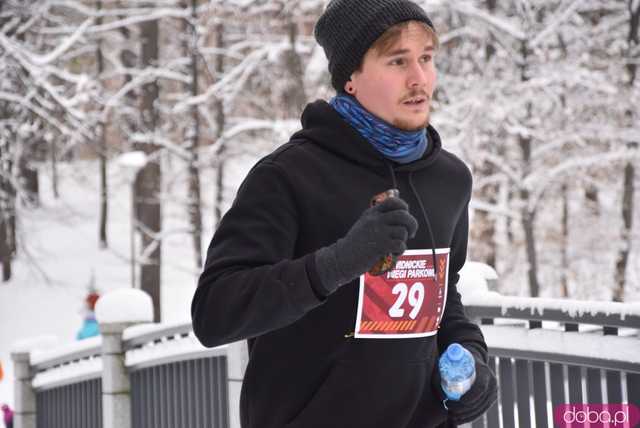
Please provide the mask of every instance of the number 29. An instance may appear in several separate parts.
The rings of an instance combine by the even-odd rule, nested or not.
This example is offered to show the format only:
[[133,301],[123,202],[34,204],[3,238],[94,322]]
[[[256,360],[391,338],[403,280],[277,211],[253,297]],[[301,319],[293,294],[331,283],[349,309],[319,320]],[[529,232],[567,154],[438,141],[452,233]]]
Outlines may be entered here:
[[410,319],[415,319],[420,311],[424,300],[425,292],[424,285],[420,282],[415,282],[410,288],[404,283],[397,283],[392,290],[392,294],[399,295],[395,302],[390,308],[388,312],[390,317],[395,318],[400,318],[404,316],[405,311],[402,306],[407,298],[412,309],[409,314]]

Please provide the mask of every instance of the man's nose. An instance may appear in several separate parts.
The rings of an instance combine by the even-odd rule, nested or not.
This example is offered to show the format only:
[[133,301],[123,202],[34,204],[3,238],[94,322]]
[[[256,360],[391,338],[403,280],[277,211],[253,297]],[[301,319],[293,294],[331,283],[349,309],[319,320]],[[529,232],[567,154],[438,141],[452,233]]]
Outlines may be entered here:
[[407,81],[407,85],[412,88],[417,87],[423,87],[428,83],[427,73],[425,69],[425,66],[418,61],[413,61],[415,62],[411,62],[408,72]]

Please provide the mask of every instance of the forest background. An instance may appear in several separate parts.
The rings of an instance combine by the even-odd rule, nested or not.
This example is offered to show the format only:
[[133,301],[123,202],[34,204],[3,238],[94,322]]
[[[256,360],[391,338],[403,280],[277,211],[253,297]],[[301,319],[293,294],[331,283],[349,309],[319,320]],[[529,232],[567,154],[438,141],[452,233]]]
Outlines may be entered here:
[[[313,25],[328,2],[321,0],[37,0],[0,1],[0,260],[4,284],[25,288],[30,284],[61,285],[81,267],[82,281],[95,283],[102,256],[114,258],[124,280],[116,286],[137,286],[149,292],[156,306],[156,322],[163,318],[160,293],[176,269],[186,275],[180,280],[191,294],[216,224],[229,206],[244,175],[255,161],[283,143],[300,125],[299,116],[307,102],[333,96],[324,54],[313,38]],[[638,300],[640,293],[640,238],[638,200],[639,124],[640,0],[438,0],[420,2],[433,19],[441,42],[436,58],[439,84],[434,96],[432,123],[443,137],[444,147],[460,156],[474,173],[469,260],[487,263],[497,270],[500,280],[493,286],[502,294],[622,301]],[[67,249],[74,244],[72,213],[82,211],[95,230],[81,239],[97,251],[85,260],[75,253],[70,265]],[[64,272],[48,270],[46,258],[66,267]],[[58,223],[71,228],[56,235],[53,231]],[[50,235],[49,252],[37,252]],[[33,225],[46,225],[47,235]],[[181,247],[178,255],[171,253],[173,246]]]

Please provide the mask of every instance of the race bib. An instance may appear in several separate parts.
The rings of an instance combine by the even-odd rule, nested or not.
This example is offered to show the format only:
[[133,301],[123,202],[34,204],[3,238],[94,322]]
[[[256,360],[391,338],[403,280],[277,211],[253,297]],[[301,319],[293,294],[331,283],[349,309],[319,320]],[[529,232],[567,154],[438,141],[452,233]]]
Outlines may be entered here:
[[432,250],[408,250],[401,256],[393,269],[379,276],[374,276],[366,273],[360,277],[360,285],[356,323],[354,334],[355,338],[408,338],[430,336],[436,334],[444,311],[447,293],[449,261],[450,249],[436,249],[437,271],[434,267]]

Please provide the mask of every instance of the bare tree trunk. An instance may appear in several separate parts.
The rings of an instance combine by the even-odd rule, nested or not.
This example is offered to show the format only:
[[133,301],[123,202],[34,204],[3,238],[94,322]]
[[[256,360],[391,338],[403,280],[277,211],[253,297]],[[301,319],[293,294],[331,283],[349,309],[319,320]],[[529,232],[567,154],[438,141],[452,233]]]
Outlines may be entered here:
[[[9,147],[11,141],[5,140],[0,140],[0,242],[0,262],[2,265],[2,278],[3,282],[9,281],[12,275],[11,266],[12,258],[13,254],[12,249],[11,215],[12,205],[11,203],[12,193],[10,189],[11,185],[7,177],[12,177],[11,164],[9,154],[11,151]],[[10,116],[10,113],[6,102],[0,101],[0,119],[4,120]],[[3,27],[8,19],[7,17],[0,17],[0,27]],[[0,10],[1,12],[5,3],[0,1]]]
[[[126,112],[121,116],[117,116],[119,124],[121,137],[127,144],[127,149],[132,150],[133,146],[129,141],[129,136],[137,132],[139,127],[138,118],[134,114],[128,113],[135,110],[137,99],[136,93],[132,90],[128,90],[125,95],[126,105]],[[131,277],[131,286],[137,289],[136,279],[137,261],[135,236],[136,238],[138,230],[139,208],[136,194],[137,188],[137,176],[131,188],[132,212],[130,243],[131,257],[130,261]],[[122,46],[119,54],[122,65],[128,70],[136,66],[137,58],[134,48],[136,43],[131,36],[131,31],[128,27],[122,26],[119,30],[125,41]],[[130,72],[125,72],[123,78],[123,87],[133,80]],[[120,10],[126,7],[119,2],[117,6]],[[122,15],[118,19],[125,19]]]
[[7,225],[6,221],[3,217],[0,221],[0,260],[2,264],[2,279],[4,283],[10,280],[12,275],[11,262],[11,256],[10,249],[7,242],[8,237],[7,230]]
[[[39,183],[38,170],[31,162],[35,157],[35,146],[32,135],[31,139],[20,138],[19,143],[23,147],[19,147],[20,152],[18,158],[18,163],[17,167],[18,179],[23,195],[22,201],[31,207],[37,207],[39,204]],[[25,32],[16,32],[16,39],[20,42],[25,42]],[[27,16],[20,16],[21,21],[26,22],[28,18]],[[37,117],[34,112],[32,114],[33,119]],[[26,71],[22,70],[21,73],[26,75]]]
[[[12,257],[16,257],[17,253],[17,208],[16,210],[17,202],[17,190],[14,185],[6,181],[6,192],[8,196],[7,218],[8,224],[8,244]],[[13,161],[7,160],[7,170],[8,176],[14,176],[14,166]]]
[[[160,295],[161,273],[161,204],[160,200],[161,186],[161,158],[155,153],[158,149],[152,141],[142,143],[139,148],[146,152],[150,159],[147,163],[138,173],[136,183],[136,193],[139,210],[139,229],[142,239],[142,255],[140,263],[140,280],[141,288],[151,296],[154,308],[154,322],[159,322],[161,317]],[[154,105],[159,95],[158,83],[154,81],[146,84],[142,87],[142,96],[140,109],[142,125],[145,133],[149,136],[153,135],[157,126],[158,113]],[[158,20],[152,20],[140,24],[141,32],[141,52],[142,66],[156,66],[159,57],[158,40],[159,27]]]
[[[495,234],[496,236],[496,225],[494,215],[487,211],[480,209],[475,209],[471,231],[473,243],[471,255],[473,260],[481,260],[485,263],[496,268],[496,257],[497,252]],[[498,185],[486,185],[479,190],[477,195],[481,200],[491,204],[497,204]],[[490,162],[485,162],[479,167],[479,173],[485,177],[495,175],[495,167]]]
[[57,148],[55,138],[51,140],[50,149],[51,172],[52,176],[52,190],[54,198],[57,199],[59,198],[58,183],[57,160]]
[[[125,42],[120,52],[120,59],[123,66],[127,69],[131,69],[135,67],[137,62],[136,54],[134,50],[135,42],[131,35],[131,30],[124,26],[120,28],[120,32],[125,40]],[[138,118],[131,114],[127,114],[124,118],[124,128],[125,138],[138,131]],[[137,101],[136,93],[132,90],[129,90],[125,95],[126,97],[128,110],[132,111]],[[132,79],[131,73],[124,73],[124,79],[123,86],[127,85]],[[119,16],[119,19],[124,19],[124,16]],[[119,5],[120,9],[126,6]]]
[[[2,203],[0,211],[0,227],[3,231],[2,250],[0,254],[3,272],[3,280],[8,281],[12,274],[11,266],[12,260],[17,255],[17,235],[16,231],[17,203],[17,188],[10,178],[16,177],[14,157],[18,139],[14,129],[8,139],[0,139],[0,170],[2,174],[0,178],[0,195]],[[0,106],[0,119],[4,120],[13,117],[15,113],[7,102],[1,101]],[[10,14],[3,13],[0,17],[0,27],[4,26],[7,21],[15,18]],[[22,86],[21,79],[13,74],[8,77],[16,84]],[[7,2],[0,1],[0,12]],[[17,35],[18,40],[24,40],[24,35]],[[6,33],[6,37],[13,37],[14,33]],[[20,19],[23,23],[27,18],[21,15]],[[13,31],[19,27],[15,26]]]
[[288,32],[290,47],[286,54],[286,68],[288,76],[287,82],[290,82],[283,94],[283,99],[284,105],[282,110],[286,118],[295,117],[299,116],[306,103],[306,96],[303,78],[304,74],[301,57],[296,50],[297,36],[298,31],[297,26],[290,14],[288,20]]
[[587,208],[590,214],[594,216],[599,216],[600,214],[599,192],[597,187],[594,185],[588,185],[584,191],[584,195],[586,202]]
[[38,207],[40,203],[39,198],[39,181],[38,170],[30,161],[33,157],[33,144],[27,144],[24,150],[27,151],[21,154],[19,164],[20,181],[24,192],[24,201],[31,207]]
[[[189,196],[188,211],[192,232],[195,263],[198,269],[202,267],[202,226],[201,203],[201,192],[199,170],[199,161],[200,119],[198,111],[198,106],[194,105],[191,109],[191,123],[185,129],[186,138],[189,142],[188,150],[190,154],[189,167],[189,187],[188,192]],[[191,81],[185,89],[194,97],[198,94],[198,77],[197,46],[198,40],[197,27],[197,0],[191,0],[191,26],[188,21],[184,19],[184,52],[190,59],[190,69]],[[186,10],[187,6],[186,1],[183,6]],[[187,38],[190,30],[191,38]]]
[[[530,199],[530,195],[529,190],[525,188],[520,188],[520,195],[522,206],[521,214],[526,243],[526,250],[528,265],[528,274],[530,293],[531,297],[538,297],[540,290],[537,274],[537,259],[535,235],[534,231],[535,215],[535,211],[529,207]],[[519,144],[522,155],[522,178],[527,177],[531,171],[531,137],[521,135],[519,138]],[[529,80],[527,73],[527,62],[529,51],[526,40],[522,42],[521,51],[522,58],[521,73],[521,81],[525,82]],[[532,115],[532,106],[529,100],[526,105],[527,113],[526,119],[529,120]]]
[[[481,260],[485,263],[496,268],[496,257],[497,251],[495,235],[496,235],[496,225],[494,216],[490,213],[484,210],[475,210],[473,218],[473,224],[471,228],[472,239],[471,254],[473,260]],[[498,190],[497,185],[487,185],[478,190],[477,196],[482,200],[490,204],[496,204]],[[485,48],[485,63],[488,64],[496,52],[493,35],[490,34],[487,40]],[[481,175],[485,177],[492,176],[496,173],[494,164],[489,162],[484,162],[479,168]],[[494,13],[496,6],[496,0],[486,0],[487,9],[490,14]],[[485,147],[484,150],[492,150],[492,147]]]
[[[566,181],[561,185],[562,209],[562,218],[561,225],[562,229],[561,252],[561,297],[565,298],[569,298],[569,276],[570,270],[569,247],[569,187]],[[565,59],[568,53],[566,44],[560,31],[557,35],[558,41],[563,57]],[[565,94],[561,94],[560,99],[563,110],[567,107],[567,100]]]
[[[10,166],[10,162],[4,157],[9,155],[5,147],[10,143],[6,142],[0,148],[0,163],[2,175],[0,177],[0,262],[2,265],[2,277],[4,282],[8,281],[11,277],[12,248],[11,235],[11,225],[10,221],[11,215],[11,201],[12,195],[10,182],[5,177],[11,175]],[[2,112],[2,118],[6,117],[5,111],[3,107]]]
[[561,187],[562,201],[563,201],[562,208],[562,259],[561,292],[561,296],[565,298],[569,297],[568,277],[570,272],[569,265],[568,249],[569,241],[569,203],[568,186],[565,182]]
[[621,246],[616,263],[616,287],[613,294],[613,300],[620,302],[624,301],[624,294],[626,279],[626,271],[629,255],[631,251],[631,234],[633,215],[634,181],[635,171],[634,167],[631,163],[627,163],[624,172],[624,182],[622,206],[623,227],[621,239]]
[[[493,34],[489,34],[489,40],[485,47],[485,57],[487,61],[491,59],[495,53],[496,49],[494,45],[495,38]],[[490,14],[494,14],[497,4],[497,0],[486,0],[487,11],[488,10]]]
[[[491,266],[496,267],[496,259],[497,249],[495,237],[496,231],[495,218],[486,212],[481,215],[486,218],[483,219],[486,225],[482,238],[488,249],[487,253],[485,256],[485,262]],[[485,54],[486,62],[489,63],[496,51],[494,44],[494,37],[492,34],[486,46]],[[497,200],[497,195],[498,191],[497,186],[493,185],[486,188],[486,200],[490,203],[496,204]],[[492,162],[486,164],[486,176],[493,176],[495,173],[495,166]],[[487,7],[490,13],[494,13],[497,5],[495,0],[487,0]]]
[[[108,207],[108,196],[107,167],[107,151],[105,129],[105,124],[101,121],[98,131],[98,140],[99,146],[98,150],[100,174],[100,195],[101,199],[100,208],[99,233],[99,244],[101,248],[108,248],[107,229]],[[101,79],[102,74],[104,70],[104,65],[102,51],[102,39],[100,38],[97,45],[96,53],[97,79]],[[96,0],[96,8],[99,13],[102,9],[102,0]],[[102,25],[102,17],[98,17],[96,24]]]
[[[626,278],[626,273],[629,257],[632,247],[632,233],[634,208],[635,178],[635,166],[630,160],[626,165],[624,171],[624,179],[622,205],[622,209],[623,229],[621,235],[621,243],[617,258],[615,278],[616,287],[613,293],[613,301],[624,301]],[[632,0],[627,0],[630,17],[629,25],[628,48],[629,56],[627,66],[629,91],[631,91],[634,85],[637,71],[637,64],[633,62],[631,57],[639,45],[640,3]],[[633,126],[637,121],[636,114],[633,109],[628,109],[625,113],[627,119],[626,124]],[[638,141],[631,141],[626,145],[631,149],[638,147]],[[635,4],[636,9],[633,8]]]
[[[216,142],[219,146],[216,152],[217,156],[216,184],[215,207],[214,221],[216,230],[222,217],[222,208],[224,193],[224,182],[225,154],[226,150],[225,145],[221,140],[224,132],[226,121],[222,100],[216,98],[215,105],[217,130],[216,131],[217,137]],[[224,35],[224,26],[220,21],[216,26],[216,48],[223,49],[225,44]],[[216,76],[221,76],[224,72],[224,59],[222,54],[217,54],[215,62],[215,68]]]

